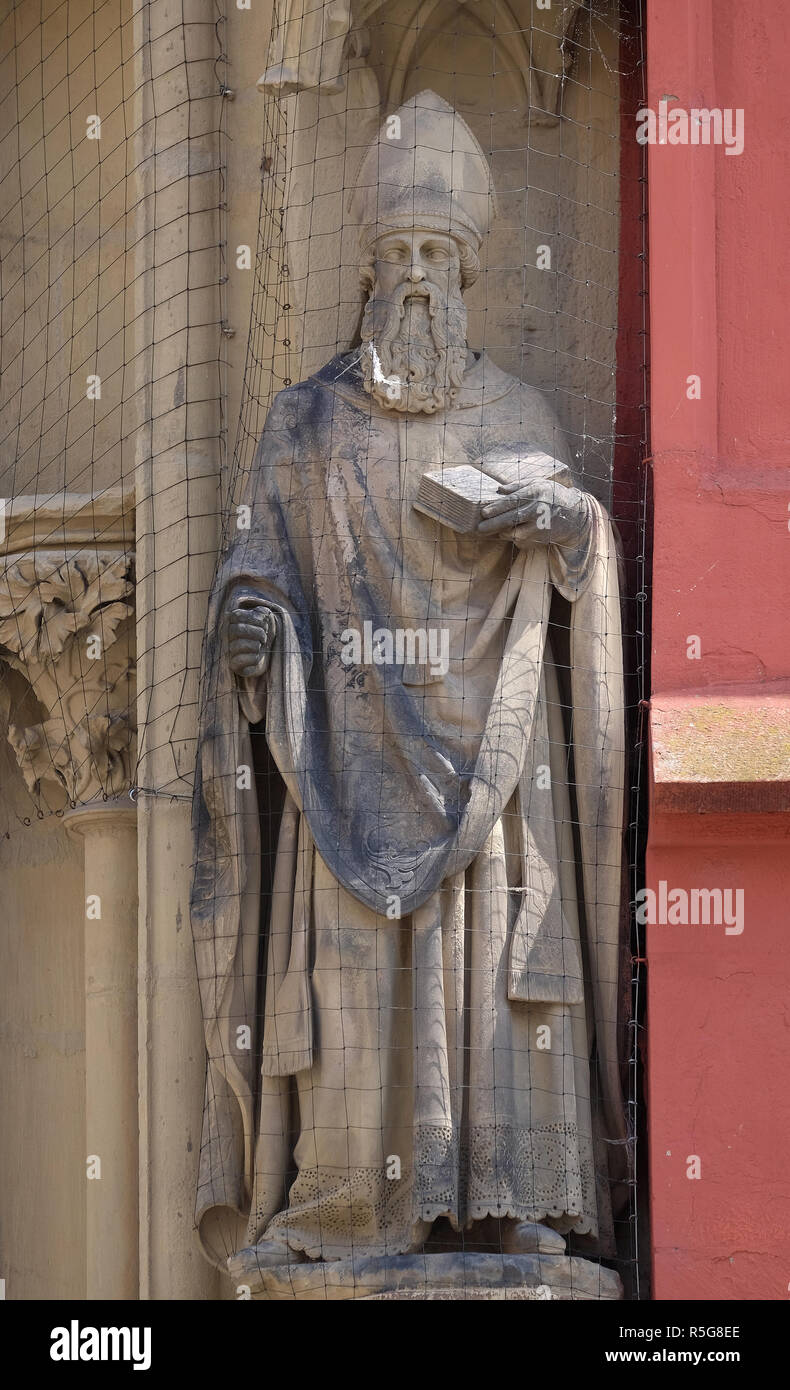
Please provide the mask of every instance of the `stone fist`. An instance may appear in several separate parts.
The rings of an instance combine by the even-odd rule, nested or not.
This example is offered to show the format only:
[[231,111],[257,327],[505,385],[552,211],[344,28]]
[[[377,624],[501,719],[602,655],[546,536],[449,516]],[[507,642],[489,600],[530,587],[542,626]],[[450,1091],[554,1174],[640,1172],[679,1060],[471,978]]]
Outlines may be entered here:
[[234,673],[245,678],[252,678],[264,674],[267,668],[276,631],[276,618],[274,613],[265,603],[259,594],[251,590],[240,590],[232,597],[227,620],[228,646],[231,668]]

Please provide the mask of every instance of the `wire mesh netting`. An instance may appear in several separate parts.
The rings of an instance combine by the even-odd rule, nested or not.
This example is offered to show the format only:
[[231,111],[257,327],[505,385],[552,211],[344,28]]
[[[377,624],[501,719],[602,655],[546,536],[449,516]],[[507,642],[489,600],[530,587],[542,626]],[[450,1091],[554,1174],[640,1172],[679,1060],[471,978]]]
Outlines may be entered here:
[[[233,181],[253,177],[232,154],[250,110],[232,103],[234,52],[219,8],[207,22],[162,5],[20,3],[3,22],[2,344],[3,558],[0,623],[8,749],[3,831],[11,840],[51,816],[106,797],[189,798],[197,766],[193,919],[209,1061],[197,1207],[206,1253],[240,1283],[305,1277],[302,1265],[377,1260],[416,1254],[461,1289],[503,1285],[484,1257],[524,1256],[509,1297],[613,1297],[617,1272],[630,1298],[642,1296],[638,1151],[641,944],[630,907],[641,870],[647,515],[644,167],[633,129],[643,83],[642,17],[638,4],[479,0],[276,2],[265,64],[257,244],[238,244]],[[250,302],[244,372],[234,377],[226,362],[229,294]],[[220,550],[206,620],[207,575]]]
[[[214,1028],[199,1210],[210,1212],[240,1181],[226,1138],[228,1087],[253,1129],[249,1227],[220,1249],[240,1279],[274,1261],[531,1249],[591,1252],[638,1290],[636,1183],[612,1149],[634,1147],[637,1022],[629,1000],[617,1028],[595,990],[612,990],[622,956],[600,919],[617,920],[609,804],[588,797],[599,768],[584,692],[602,675],[578,628],[610,623],[620,599],[603,585],[595,614],[575,619],[584,583],[553,575],[566,604],[552,607],[529,752],[509,740],[521,717],[502,686],[516,630],[546,588],[520,568],[527,537],[490,548],[460,520],[466,503],[488,497],[478,471],[461,502],[452,491],[452,466],[477,465],[497,482],[525,480],[533,452],[570,471],[550,474],[552,506],[563,476],[620,521],[630,564],[623,596],[627,640],[632,869],[637,866],[642,646],[644,313],[642,168],[621,144],[620,113],[639,101],[640,28],[611,9],[562,6],[525,24],[511,7],[368,7],[359,30],[351,10],[278,14],[263,87],[267,94],[259,241],[246,371],[215,601],[229,616],[250,754],[226,721],[227,667],[213,640],[208,643],[206,740],[211,749],[199,843],[204,875],[196,896],[199,963]],[[631,1053],[630,1140],[606,1123],[605,1030],[620,1033],[621,1059]],[[266,948],[260,956],[257,918],[245,967],[242,893],[250,837],[260,836]],[[562,916],[564,986],[541,973],[539,935],[550,930],[546,891]],[[488,808],[451,876],[442,847],[463,835],[482,800]],[[232,1040],[248,1026],[256,1040],[246,1077]],[[249,755],[257,773],[257,806],[239,795]],[[217,971],[216,942],[234,934],[234,964]],[[418,499],[425,473],[446,496]],[[492,736],[497,749],[481,774],[481,747]],[[519,771],[508,781],[500,762],[506,747]],[[488,169],[498,209],[489,231]],[[597,854],[595,885],[577,880]],[[425,639],[422,669],[407,643]],[[608,709],[604,745],[620,715]]]

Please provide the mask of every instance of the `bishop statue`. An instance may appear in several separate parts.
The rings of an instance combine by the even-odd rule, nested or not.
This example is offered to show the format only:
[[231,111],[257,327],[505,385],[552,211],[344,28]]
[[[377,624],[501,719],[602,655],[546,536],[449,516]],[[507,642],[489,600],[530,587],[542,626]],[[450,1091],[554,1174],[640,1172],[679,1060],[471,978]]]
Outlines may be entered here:
[[[206,644],[195,818],[195,872],[192,913],[209,1060],[196,1216],[206,1249],[223,1261],[220,1215],[241,1217],[261,1267],[369,1256],[397,1259],[443,1240],[459,1247],[557,1255],[570,1236],[612,1255],[611,1178],[625,1141],[617,1024],[624,760],[622,652],[616,539],[606,509],[583,487],[547,394],[506,373],[468,343],[464,293],[480,272],[479,252],[497,208],[488,161],[464,119],[430,90],[406,101],[365,154],[348,213],[360,228],[359,265],[365,300],[358,345],[273,399],[243,500],[250,525],[234,531],[214,583]],[[251,732],[265,738],[271,770],[255,787]],[[275,804],[279,812],[276,843],[266,843]]]

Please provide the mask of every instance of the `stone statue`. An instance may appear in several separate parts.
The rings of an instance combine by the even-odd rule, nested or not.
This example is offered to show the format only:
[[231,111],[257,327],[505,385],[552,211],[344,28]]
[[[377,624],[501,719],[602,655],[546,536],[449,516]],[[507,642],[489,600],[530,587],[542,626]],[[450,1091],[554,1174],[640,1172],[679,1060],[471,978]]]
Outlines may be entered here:
[[[365,304],[360,347],[275,397],[244,496],[250,527],[236,530],[215,582],[208,626],[196,808],[196,864],[192,911],[209,1057],[197,1214],[205,1246],[218,1261],[235,1252],[212,1233],[220,1210],[249,1211],[244,1269],[363,1259],[397,1264],[442,1238],[447,1249],[562,1258],[570,1232],[591,1252],[613,1254],[607,1161],[622,1155],[625,1138],[617,1049],[619,918],[624,767],[623,688],[617,558],[611,523],[601,505],[580,487],[556,419],[543,396],[468,347],[463,292],[479,273],[478,252],[496,208],[487,160],[464,120],[436,94],[423,91],[386,123],[363,162],[354,196]],[[263,853],[249,728],[260,725],[284,789],[276,855]],[[426,473],[451,486],[457,468],[481,484],[474,529],[437,519],[414,507]]]
[[350,0],[288,0],[281,23],[275,28],[266,69],[258,81],[259,90],[286,96],[298,91],[319,88],[329,93],[341,92],[345,84],[345,68],[352,21]]

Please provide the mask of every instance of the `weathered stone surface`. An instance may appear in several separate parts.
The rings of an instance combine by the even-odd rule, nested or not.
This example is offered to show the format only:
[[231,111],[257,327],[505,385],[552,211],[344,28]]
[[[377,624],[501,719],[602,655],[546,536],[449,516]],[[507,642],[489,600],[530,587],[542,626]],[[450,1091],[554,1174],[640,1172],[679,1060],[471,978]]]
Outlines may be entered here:
[[651,702],[650,721],[654,784],[654,811],[687,811],[712,813],[734,811],[779,812],[790,808],[790,697],[785,693],[754,696],[720,694],[716,696],[662,695]]
[[[296,51],[305,20],[303,0],[293,0],[277,8],[278,23],[262,86],[281,97],[290,91],[282,140],[285,220],[289,312],[283,320],[274,355],[274,378],[303,379],[334,352],[351,348],[361,306],[356,269],[356,237],[345,207],[363,154],[380,121],[428,84],[460,111],[490,156],[503,216],[493,231],[482,276],[468,297],[472,337],[504,369],[526,377],[549,394],[583,466],[587,485],[606,505],[610,490],[618,272],[619,181],[618,94],[618,26],[615,5],[555,4],[523,28],[505,20],[495,0],[441,7],[416,18],[411,0],[371,0],[343,39],[346,4],[309,5],[309,41]],[[251,108],[236,101],[231,112],[233,141],[230,147],[232,244],[247,239],[250,215],[242,204],[250,163],[258,157],[257,124],[249,131]],[[234,55],[234,85],[260,77],[260,49],[246,58],[247,26],[242,16],[240,51]],[[249,311],[243,275],[229,288],[237,321]],[[242,378],[244,337],[235,338],[238,370],[228,383],[233,397]],[[551,269],[542,268],[540,248],[551,248]]]
[[619,1274],[588,1260],[563,1256],[477,1254],[473,1253],[412,1255],[384,1258],[358,1258],[326,1263],[295,1263],[259,1270],[253,1249],[247,1249],[229,1261],[229,1271],[237,1287],[247,1286],[251,1298],[263,1301],[331,1301],[352,1300],[375,1301],[579,1301],[620,1300],[623,1295]]
[[[210,1060],[196,1208],[207,1254],[238,1247],[233,1234],[209,1239],[214,1223],[252,1194],[247,1240],[271,1269],[273,1242],[334,1264],[421,1249],[435,1221],[446,1217],[457,1231],[499,1222],[489,1249],[564,1249],[565,1234],[590,1235],[607,1254],[614,1243],[608,1204],[597,1199],[592,1107],[604,1106],[600,1130],[615,1164],[627,1146],[617,1063],[617,983],[624,757],[622,654],[615,541],[606,511],[583,487],[555,416],[540,392],[504,371],[469,343],[464,293],[480,274],[479,250],[497,210],[489,161],[469,125],[435,92],[423,91],[399,106],[395,142],[385,122],[363,160],[354,201],[360,280],[367,292],[358,348],[276,396],[242,499],[249,524],[230,539],[212,591],[206,645],[191,909]],[[260,852],[252,786],[238,776],[253,761],[248,729],[265,717],[268,747],[285,786],[271,901],[265,1000],[256,1005],[249,985],[260,926],[254,884]],[[490,495],[478,523],[465,537],[414,509],[426,471],[462,463],[478,468]],[[567,603],[572,717],[564,722],[549,612],[554,594]],[[580,852],[571,844],[568,729],[572,726]],[[261,1074],[237,1039],[252,1036],[255,1017],[263,1018]],[[480,1281],[453,1263],[446,1268],[470,1288]]]
[[[30,791],[36,796],[48,780],[60,785],[73,803],[117,794],[130,787],[135,754],[135,704],[133,631],[134,557],[129,545],[131,500],[117,490],[97,500],[78,494],[65,494],[54,500],[22,497],[14,501],[0,550],[0,656],[27,679],[39,716],[9,725],[8,736]],[[91,529],[102,527],[102,541],[88,539]]]

